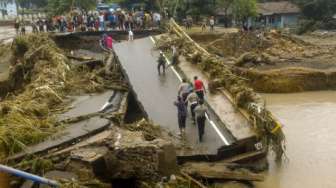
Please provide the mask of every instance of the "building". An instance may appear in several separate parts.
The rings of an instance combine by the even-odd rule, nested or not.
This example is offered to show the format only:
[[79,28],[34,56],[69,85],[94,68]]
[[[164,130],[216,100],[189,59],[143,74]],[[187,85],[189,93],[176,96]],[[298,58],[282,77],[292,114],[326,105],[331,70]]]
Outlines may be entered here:
[[0,18],[3,17],[16,17],[17,15],[17,7],[15,1],[11,2],[8,2],[0,1]]
[[296,5],[288,1],[282,1],[278,2],[275,2],[257,3],[257,12],[259,16],[257,19],[257,23],[264,25],[262,26],[277,28],[294,27],[297,25],[299,17],[301,13],[301,12],[300,8]]
[[[258,16],[255,18],[248,18],[246,21],[247,26],[262,27],[282,28],[287,27],[296,27],[301,12],[300,8],[296,5],[288,1],[279,1],[276,2],[257,3],[257,12]],[[228,7],[226,10],[221,8],[216,10],[216,16],[218,24],[223,24],[226,26],[236,26],[242,24],[237,22],[234,18],[232,8]]]

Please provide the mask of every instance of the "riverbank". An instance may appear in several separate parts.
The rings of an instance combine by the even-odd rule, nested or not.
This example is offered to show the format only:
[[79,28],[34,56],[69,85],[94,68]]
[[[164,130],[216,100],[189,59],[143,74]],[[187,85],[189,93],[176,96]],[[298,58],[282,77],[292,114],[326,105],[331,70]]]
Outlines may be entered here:
[[[198,42],[212,53],[217,55],[222,58],[225,63],[233,69],[235,73],[247,79],[249,84],[258,92],[275,93],[284,93],[332,89],[336,87],[336,68],[335,53],[334,36],[325,36],[323,42],[317,43],[311,43],[321,37],[313,35],[301,37],[273,32],[259,32],[243,33],[238,31],[230,33],[194,33],[190,36]],[[326,37],[330,39],[328,44]]]

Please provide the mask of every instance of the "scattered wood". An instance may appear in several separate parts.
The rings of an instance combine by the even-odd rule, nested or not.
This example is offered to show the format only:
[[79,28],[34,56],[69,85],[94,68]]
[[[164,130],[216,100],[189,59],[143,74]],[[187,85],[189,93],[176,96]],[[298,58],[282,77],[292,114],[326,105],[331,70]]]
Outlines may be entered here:
[[[175,19],[171,19],[171,22],[170,20],[172,27],[173,27],[176,33],[181,33],[177,35],[181,36],[179,35],[181,34],[191,42],[196,48],[198,50],[203,53],[207,56],[210,56],[210,53],[208,52],[197,43],[187,34],[183,30],[174,20]],[[178,32],[176,32],[177,29]]]
[[[183,165],[182,170],[184,172],[196,178],[214,179],[219,180],[234,180],[255,181],[262,181],[264,180],[264,176],[259,174],[253,173],[248,170],[244,169],[238,169],[239,165],[235,164],[221,163],[208,163],[205,162],[201,163],[187,163]],[[232,168],[231,170],[232,165],[234,165],[234,169]]]
[[260,157],[261,156],[265,156],[267,152],[263,150],[259,151],[255,151],[246,153],[232,157],[233,158],[226,159],[220,162],[225,163],[234,163],[244,161],[251,159]]
[[80,61],[90,61],[94,60],[94,58],[87,56],[80,56],[68,55],[66,56],[70,59],[72,59]]
[[201,188],[208,188],[205,186],[201,183],[195,179],[190,176],[186,173],[182,171],[180,172],[181,174],[182,175],[190,181]]

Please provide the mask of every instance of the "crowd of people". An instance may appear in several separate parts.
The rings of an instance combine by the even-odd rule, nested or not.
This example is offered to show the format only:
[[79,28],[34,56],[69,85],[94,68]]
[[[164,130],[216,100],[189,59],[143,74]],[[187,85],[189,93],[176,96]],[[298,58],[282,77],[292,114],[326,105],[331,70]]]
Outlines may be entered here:
[[[193,84],[188,83],[186,79],[183,79],[178,89],[177,96],[177,101],[174,102],[174,104],[177,108],[178,114],[178,125],[180,130],[180,134],[183,138],[185,135],[186,123],[188,116],[188,108],[191,115],[190,119],[192,120],[193,124],[196,124],[198,128],[198,132],[199,142],[203,141],[205,127],[206,115],[209,113],[205,104],[205,96],[206,90],[203,82],[195,75]],[[166,62],[165,57],[161,50],[158,60],[158,65],[157,67],[159,75],[164,74],[166,69],[170,66],[174,66],[179,62],[177,48],[174,46],[172,46],[172,63],[168,66],[166,66]]]
[[150,29],[154,27],[159,27],[161,20],[161,15],[158,13],[149,12],[141,11],[130,11],[116,10],[118,11],[110,12],[106,11],[104,12],[100,12],[78,13],[71,17],[61,16],[57,16],[53,18],[53,20],[59,31],[62,32],[69,31],[67,32],[80,31],[95,31],[118,30],[124,30],[126,31],[133,30]]
[[[201,24],[202,31],[206,31],[206,29],[208,26],[210,31],[214,31],[215,24],[215,20],[214,16],[212,16],[208,18],[203,18]],[[191,16],[187,16],[184,20],[183,18],[183,23],[186,29],[186,30],[190,30],[192,28],[193,24],[193,18]]]
[[204,132],[205,128],[206,115],[208,115],[208,111],[205,105],[204,97],[206,92],[205,87],[202,81],[195,75],[193,84],[188,83],[186,79],[183,80],[179,87],[177,101],[173,102],[177,108],[178,114],[178,124],[182,138],[185,134],[186,125],[186,121],[188,116],[188,107],[190,112],[192,122],[198,126],[198,132],[199,142],[203,141]]
[[150,29],[155,27],[159,27],[161,23],[161,15],[156,12],[134,11],[126,11],[119,9],[113,12],[105,11],[98,12],[98,11],[85,12],[83,11],[74,11],[69,14],[71,15],[59,15],[48,19],[44,19],[40,18],[27,21],[16,19],[14,26],[18,34],[19,33],[24,34],[27,26],[31,26],[33,32],[74,32],[95,31],[118,30],[125,30],[123,31]]

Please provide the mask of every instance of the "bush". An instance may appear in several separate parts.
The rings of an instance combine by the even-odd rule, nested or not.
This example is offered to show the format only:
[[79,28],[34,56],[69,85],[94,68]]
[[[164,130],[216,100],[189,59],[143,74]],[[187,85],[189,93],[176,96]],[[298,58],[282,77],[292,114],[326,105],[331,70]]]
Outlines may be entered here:
[[23,57],[24,55],[28,50],[28,45],[29,45],[27,40],[24,37],[20,36],[18,37],[16,37],[14,41],[14,52],[15,56],[19,57]]
[[336,19],[330,18],[322,21],[310,20],[301,20],[299,24],[298,31],[297,29],[297,34],[303,34],[305,33],[314,31],[319,29],[326,30],[335,30],[336,28]]

